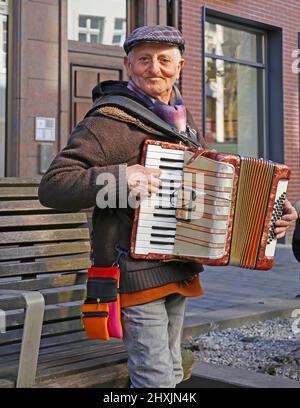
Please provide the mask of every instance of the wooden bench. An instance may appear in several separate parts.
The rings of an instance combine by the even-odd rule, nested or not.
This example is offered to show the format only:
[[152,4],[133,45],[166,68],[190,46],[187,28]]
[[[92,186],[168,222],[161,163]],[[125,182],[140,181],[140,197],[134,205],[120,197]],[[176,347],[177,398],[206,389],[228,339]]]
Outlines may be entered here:
[[119,387],[127,385],[126,353],[121,342],[116,340],[105,342],[88,340],[82,327],[80,306],[85,296],[85,286],[87,269],[90,265],[90,245],[86,214],[82,212],[74,213],[59,212],[43,207],[39,202],[37,196],[39,179],[0,178],[0,387]]

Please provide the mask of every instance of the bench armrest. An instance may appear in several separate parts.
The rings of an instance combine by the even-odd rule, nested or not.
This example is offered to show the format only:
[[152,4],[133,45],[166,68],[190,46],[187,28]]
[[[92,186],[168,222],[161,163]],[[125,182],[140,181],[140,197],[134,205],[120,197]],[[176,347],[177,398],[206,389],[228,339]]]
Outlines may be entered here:
[[18,290],[0,289],[0,295],[6,295],[24,298],[26,305],[26,310],[19,362],[18,374],[16,386],[18,388],[28,388],[33,386],[35,382],[41,337],[45,304],[43,295],[37,291],[26,291]]

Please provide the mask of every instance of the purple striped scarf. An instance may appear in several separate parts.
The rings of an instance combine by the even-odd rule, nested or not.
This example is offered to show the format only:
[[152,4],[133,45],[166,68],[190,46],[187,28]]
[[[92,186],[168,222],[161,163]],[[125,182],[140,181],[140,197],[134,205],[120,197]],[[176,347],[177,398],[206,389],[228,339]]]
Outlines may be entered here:
[[176,86],[174,86],[171,98],[169,105],[162,102],[148,95],[142,90],[131,80],[129,80],[128,85],[128,89],[135,93],[139,98],[143,100],[151,111],[152,111],[171,126],[176,128],[180,131],[186,131],[187,119],[186,108],[179,90]]

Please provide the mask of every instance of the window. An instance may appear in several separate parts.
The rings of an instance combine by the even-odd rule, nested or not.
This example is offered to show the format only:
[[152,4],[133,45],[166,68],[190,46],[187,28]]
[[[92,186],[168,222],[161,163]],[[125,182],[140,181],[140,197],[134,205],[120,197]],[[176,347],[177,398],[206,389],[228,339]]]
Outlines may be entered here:
[[126,0],[96,0],[91,0],[87,1],[83,0],[68,0],[68,36],[69,40],[78,41],[88,43],[122,46],[126,35]]
[[205,134],[207,142],[213,147],[220,151],[243,154],[254,157],[262,157],[265,153],[265,56],[264,50],[265,38],[263,32],[228,24],[208,17],[205,24],[205,96],[206,100],[205,119]]
[[0,51],[1,58],[0,59],[0,72],[2,73],[6,73],[7,50],[7,16],[2,15],[0,18],[0,44],[2,44]]
[[125,19],[117,18],[115,20],[115,24],[114,29],[117,30],[123,30],[124,23],[126,23],[126,20]]
[[103,17],[99,17],[87,16],[80,15],[79,17],[78,40],[82,42],[95,43],[102,43],[103,33],[104,18]]
[[114,35],[113,38],[112,43],[115,44],[120,44],[121,40],[121,36],[119,35]]
[[126,19],[118,18],[115,19],[114,29],[114,33],[113,37],[112,42],[114,45],[118,45],[122,46],[125,40],[126,34]]

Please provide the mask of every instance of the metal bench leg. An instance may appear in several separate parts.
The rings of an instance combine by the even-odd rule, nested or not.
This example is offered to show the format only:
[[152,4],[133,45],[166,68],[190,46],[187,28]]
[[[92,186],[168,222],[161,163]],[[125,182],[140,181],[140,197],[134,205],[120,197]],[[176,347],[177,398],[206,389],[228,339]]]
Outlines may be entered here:
[[6,294],[14,294],[23,296],[26,303],[26,312],[23,333],[19,363],[17,382],[16,387],[19,388],[29,388],[33,386],[35,382],[41,337],[45,304],[43,295],[36,291],[31,291],[0,290],[0,292]]
[[38,292],[24,292],[23,295],[27,305],[21,349],[17,382],[17,388],[25,388],[32,387],[35,382],[41,337],[45,304],[43,295]]

